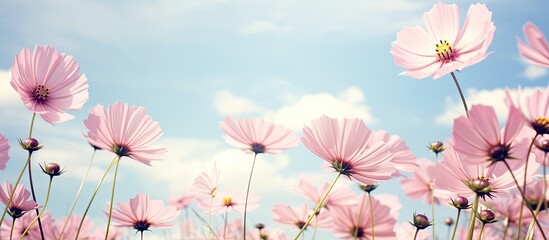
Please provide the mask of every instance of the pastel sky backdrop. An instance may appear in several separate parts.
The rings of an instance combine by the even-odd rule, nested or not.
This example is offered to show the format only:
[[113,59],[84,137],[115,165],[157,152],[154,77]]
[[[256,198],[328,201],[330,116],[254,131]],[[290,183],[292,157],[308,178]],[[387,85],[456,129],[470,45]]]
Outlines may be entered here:
[[[237,0],[71,1],[19,1],[1,0],[0,11],[0,132],[8,137],[12,147],[7,170],[0,171],[0,180],[15,181],[26,154],[17,145],[17,139],[27,136],[31,115],[9,84],[11,67],[15,56],[21,49],[47,44],[75,57],[89,81],[90,99],[82,110],[70,112],[77,117],[73,121],[52,125],[37,120],[34,136],[47,146],[36,154],[33,172],[40,173],[36,162],[58,161],[68,172],[54,181],[51,209],[57,219],[67,212],[92,152],[82,135],[87,130],[82,122],[95,104],[108,105],[120,100],[133,105],[145,106],[154,120],[159,122],[165,133],[158,143],[166,145],[169,151],[161,162],[153,162],[152,168],[126,158],[122,162],[115,201],[126,202],[140,191],[167,202],[171,196],[185,194],[196,176],[203,171],[209,172],[215,161],[221,170],[220,188],[244,191],[252,157],[225,143],[217,124],[228,114],[234,117],[262,117],[294,129],[300,134],[303,126],[323,114],[335,117],[360,117],[374,130],[382,129],[402,137],[417,157],[434,158],[425,146],[433,140],[444,140],[450,135],[453,119],[464,112],[450,75],[434,81],[430,78],[418,80],[398,75],[403,69],[395,65],[389,49],[402,26],[423,25],[422,15],[436,2],[399,0],[375,1],[350,0],[346,1],[268,1]],[[542,0],[523,1],[486,1],[496,28],[490,56],[483,61],[456,74],[470,104],[481,103],[495,105],[500,117],[507,113],[502,101],[503,89],[547,87],[549,70],[526,64],[518,54],[517,37],[524,39],[521,26],[531,20],[549,37],[548,1]],[[283,202],[297,207],[306,200],[292,190],[302,176],[319,185],[332,180],[335,174],[322,168],[322,161],[300,144],[297,148],[275,155],[260,155],[251,191],[262,197],[260,210],[249,213],[250,226],[261,221],[269,227],[281,227],[292,236],[297,232],[270,221],[272,204]],[[429,213],[430,207],[419,201],[412,201],[404,196],[397,180],[382,184],[374,194],[388,193],[397,195],[405,206],[400,213],[399,223],[407,221],[414,211]],[[113,154],[101,152],[96,155],[91,177],[76,213],[82,215],[84,205]],[[98,227],[104,226],[105,218],[99,209],[105,209],[111,180],[106,181],[90,215]],[[457,1],[463,19],[471,2]],[[441,207],[437,223],[451,214],[447,207]],[[39,188],[45,189],[47,177],[36,173]],[[319,239],[331,239],[329,232],[321,232]],[[160,230],[153,230],[154,235],[161,237]],[[445,234],[446,228],[439,227],[440,234]],[[44,191],[40,191],[38,199],[43,199]],[[139,236],[129,233],[132,239]]]

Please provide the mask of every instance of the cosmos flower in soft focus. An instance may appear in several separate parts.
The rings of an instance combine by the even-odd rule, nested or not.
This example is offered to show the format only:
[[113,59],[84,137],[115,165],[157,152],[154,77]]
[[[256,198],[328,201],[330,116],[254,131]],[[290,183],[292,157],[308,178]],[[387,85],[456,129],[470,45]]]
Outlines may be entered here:
[[54,48],[50,46],[35,46],[34,51],[28,48],[24,48],[15,58],[12,69],[12,78],[10,82],[12,86],[19,94],[25,106],[34,113],[39,114],[46,122],[53,123],[67,121],[75,117],[64,112],[66,110],[76,110],[82,108],[85,103],[88,99],[88,84],[85,75],[78,73],[79,67],[73,57],[60,53]]
[[247,233],[247,239],[254,240],[286,240],[288,239],[284,233],[281,229],[275,229],[271,230],[267,229],[263,229],[259,231],[254,229],[255,230],[249,231]]
[[[10,239],[10,231],[13,224],[13,234],[12,239],[19,239],[25,230],[34,219],[37,215],[30,214],[26,214],[18,218],[17,218],[15,222],[7,219],[5,220],[0,228],[0,239]],[[55,221],[49,212],[45,212],[41,217],[41,221],[43,228],[44,235],[45,239],[55,239],[55,233],[57,230],[55,223]],[[38,224],[34,224],[29,230],[26,234],[24,239],[41,239],[40,229]]]
[[144,107],[129,106],[128,104],[118,101],[105,109],[100,104],[90,110],[89,117],[83,121],[88,129],[88,133],[85,137],[89,143],[102,149],[112,152],[121,157],[128,157],[145,164],[149,166],[151,161],[160,160],[160,155],[167,151],[165,148],[160,146],[148,146],[153,142],[159,138],[163,133],[157,121],[153,122],[151,117],[146,112]]
[[[82,219],[82,217],[72,214],[74,215],[67,216],[56,222],[55,234],[55,238],[51,239],[58,239],[61,231],[66,221],[66,226],[61,239],[75,239],[77,235],[79,226]],[[80,239],[94,239],[94,230],[93,232],[94,225],[92,221],[87,217],[85,217],[82,226],[78,235]],[[100,239],[104,238],[104,232]],[[113,234],[109,234],[109,236],[113,236]]]
[[416,161],[416,158],[408,147],[403,139],[396,135],[394,135],[382,130],[372,132],[372,141],[382,141],[386,143],[390,150],[393,154],[393,162],[395,163],[395,167],[398,171],[393,175],[398,176],[403,176],[400,171],[409,172],[413,172],[417,170],[419,166]]
[[219,178],[220,173],[215,164],[210,175],[205,172],[201,172],[195,179],[191,187],[190,192],[195,195],[200,197],[201,196],[208,196],[208,199],[214,197],[217,192],[217,186]]
[[20,185],[16,188],[15,192],[13,194],[13,187],[11,183],[10,184],[7,179],[4,186],[0,185],[0,202],[7,206],[10,197],[12,193],[13,197],[8,208],[8,214],[14,218],[18,218],[27,212],[36,209],[40,207],[34,200],[30,199],[30,191],[26,190],[24,186]]
[[[200,206],[206,210],[206,214],[225,214],[229,210],[233,210],[239,212],[244,212],[245,195],[235,191],[229,190],[222,190],[217,192],[216,196],[213,200],[210,208],[210,199],[202,198],[198,198],[198,202]],[[247,211],[251,211],[255,210],[259,207],[259,203],[260,197],[250,194],[248,200],[248,204]],[[210,209],[210,212],[207,210]]]
[[[295,191],[303,196],[314,204],[318,204],[329,188],[330,184],[326,182],[318,188],[314,185],[305,179],[301,178],[298,183],[298,184],[294,189]],[[324,202],[323,207],[328,208],[328,209],[333,205],[343,205],[356,203],[355,196],[354,192],[350,188],[346,186],[340,187],[334,187]]]
[[522,131],[522,129],[525,123],[524,118],[520,110],[514,106],[510,107],[506,124],[502,132],[500,129],[498,121],[493,107],[481,105],[474,105],[469,111],[468,117],[462,116],[458,118],[454,121],[453,134],[455,141],[454,149],[469,157],[464,158],[463,160],[472,164],[482,164],[514,159],[521,159],[526,156],[527,152],[525,145],[516,141],[526,142],[514,138]]
[[357,226],[360,206],[359,204],[335,206],[330,211],[334,220],[332,230],[334,232],[334,236],[343,239],[353,239],[354,233],[357,232],[357,239],[362,240],[373,239],[371,225],[375,224],[375,239],[384,239],[382,240],[394,239],[396,235],[394,228],[396,224],[396,219],[394,215],[387,213],[391,212],[391,207],[381,204],[380,201],[374,198],[372,202],[373,215],[374,223],[372,223],[370,216],[371,216],[370,208],[366,203],[362,210],[360,224]]
[[[306,203],[305,203],[296,208],[285,204],[275,204],[272,209],[272,219],[276,222],[288,225],[293,228],[300,229],[304,226],[306,222],[314,210],[309,207]],[[331,228],[333,224],[332,219],[328,213],[328,212],[324,210],[320,210],[319,214],[315,217],[307,227],[308,228],[312,228],[316,227],[326,229]]]
[[177,211],[178,210],[185,209],[191,204],[195,197],[194,195],[186,195],[182,196],[173,196],[170,200],[170,204],[171,206],[175,206]]
[[6,168],[6,164],[9,159],[8,152],[10,147],[7,139],[1,133],[0,135],[0,170],[4,170]]
[[263,119],[250,119],[242,118],[234,119],[228,115],[218,126],[228,135],[223,136],[227,142],[235,146],[239,147],[244,151],[248,153],[269,153],[274,154],[293,147],[297,146],[299,139],[293,131],[283,126],[274,124]]
[[[434,184],[436,172],[436,167],[434,163],[426,159],[419,159],[418,162],[420,166],[418,170],[409,178],[401,179],[401,186],[407,196],[413,199],[423,198],[427,204],[432,204],[432,192],[434,188]],[[440,200],[436,197],[434,197],[434,203],[439,204]]]
[[528,21],[523,27],[524,34],[526,38],[527,43],[525,43],[518,37],[518,46],[520,54],[531,64],[532,64],[544,67],[549,67],[549,45],[543,33],[538,29],[536,25]]
[[304,127],[303,132],[302,141],[306,147],[319,157],[325,160],[338,172],[363,185],[371,185],[381,181],[390,179],[396,171],[392,153],[388,145],[381,141],[371,141],[372,131],[359,119],[333,119],[324,115],[313,121],[310,127]]
[[491,18],[491,13],[484,4],[471,4],[461,30],[459,29],[460,21],[459,7],[455,4],[436,3],[430,11],[424,13],[423,17],[425,28],[419,26],[411,27],[404,27],[397,35],[397,39],[392,43],[391,52],[396,64],[407,69],[400,74],[420,79],[430,76],[436,79],[454,71],[459,70],[479,62],[488,56],[487,50],[492,40],[495,28]]
[[[506,88],[504,101],[508,107],[512,107],[520,108],[524,114],[527,124],[534,130],[536,134],[540,135],[549,134],[549,87],[542,90],[537,88],[531,95],[525,96],[523,102],[519,97],[515,102],[511,96],[510,90]],[[518,95],[520,96],[522,92],[520,86],[518,90]],[[527,137],[533,137],[532,135]]]
[[[179,211],[173,206],[164,207],[162,200],[150,200],[148,195],[138,193],[135,197],[130,199],[128,203],[117,202],[117,209],[113,209],[112,218],[114,219],[113,226],[122,227],[131,227],[138,231],[142,232],[147,230],[151,227],[167,227],[175,225],[169,222],[173,220],[179,215]],[[108,211],[104,213],[108,215]]]

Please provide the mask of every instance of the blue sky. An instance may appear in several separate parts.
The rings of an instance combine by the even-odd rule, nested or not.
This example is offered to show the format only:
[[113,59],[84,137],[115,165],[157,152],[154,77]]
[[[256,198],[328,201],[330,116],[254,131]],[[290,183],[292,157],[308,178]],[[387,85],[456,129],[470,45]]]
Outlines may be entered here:
[[[402,137],[417,157],[432,157],[425,147],[430,141],[446,139],[451,132],[452,120],[463,112],[454,85],[449,75],[434,81],[429,78],[418,80],[398,75],[403,69],[395,65],[389,49],[402,26],[423,25],[422,14],[431,8],[434,1],[389,0],[385,1],[234,1],[222,0],[186,1],[166,0],[144,1],[4,1],[0,10],[0,111],[0,132],[8,137],[12,146],[7,170],[0,172],[0,178],[14,181],[24,159],[24,152],[16,147],[17,139],[27,134],[31,115],[9,84],[9,72],[15,55],[22,49],[47,44],[75,57],[89,81],[90,98],[82,110],[72,112],[76,120],[52,126],[39,120],[35,128],[35,136],[47,146],[35,155],[37,162],[58,161],[68,172],[54,182],[55,200],[50,208],[59,219],[63,215],[71,202],[91,152],[82,135],[86,130],[82,122],[87,116],[88,110],[97,104],[108,105],[118,100],[145,107],[154,120],[159,122],[165,134],[158,143],[167,145],[169,151],[162,162],[155,162],[149,167],[128,159],[122,162],[116,201],[126,201],[141,191],[164,201],[173,195],[186,193],[195,177],[202,171],[209,172],[215,160],[221,170],[221,187],[244,191],[252,156],[244,154],[224,142],[218,124],[227,114],[237,117],[262,117],[298,130],[323,113],[335,117],[361,117],[371,129],[382,129]],[[490,56],[483,61],[456,74],[470,103],[494,104],[502,117],[506,111],[501,100],[504,87],[545,87],[549,78],[548,70],[530,66],[520,59],[516,45],[516,37],[523,38],[522,27],[529,20],[549,36],[548,2],[541,0],[527,1],[486,1],[496,28]],[[331,180],[335,175],[321,168],[322,161],[301,145],[280,155],[264,155],[259,160],[251,191],[262,197],[261,209],[250,214],[250,220],[275,225],[268,217],[273,203],[284,202],[297,207],[305,200],[291,190],[302,175],[320,183]],[[96,156],[92,179],[85,189],[90,193],[113,155],[102,152]],[[104,218],[98,211],[106,206],[108,183],[103,189],[91,215],[100,227]],[[399,195],[402,203],[411,201],[404,197],[396,180],[381,184],[378,192]],[[406,221],[413,211],[427,212],[430,208],[417,201],[401,210],[399,222]],[[470,1],[457,1],[463,19],[470,5]],[[84,212],[82,206],[75,213]],[[35,163],[34,172],[40,171]]]

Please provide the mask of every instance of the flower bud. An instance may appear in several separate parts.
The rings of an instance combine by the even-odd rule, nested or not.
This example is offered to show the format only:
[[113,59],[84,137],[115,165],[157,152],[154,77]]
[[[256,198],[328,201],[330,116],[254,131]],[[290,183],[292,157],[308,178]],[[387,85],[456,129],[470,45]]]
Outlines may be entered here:
[[449,226],[453,225],[454,221],[452,218],[448,217],[446,219],[445,217],[444,223]]
[[549,140],[544,138],[541,138],[541,139],[535,142],[535,146],[540,150],[546,153],[548,153],[549,151]]
[[481,211],[480,212],[478,215],[478,219],[484,223],[492,223],[497,221],[496,219],[495,221],[495,216],[494,212],[488,209],[485,209]]
[[413,223],[410,222],[412,225],[421,230],[422,229],[424,229],[432,225],[429,221],[428,217],[423,214],[415,214],[414,212],[413,219]]
[[378,186],[378,184],[373,184],[369,185],[360,185],[359,188],[364,191],[369,193],[376,189]]
[[52,177],[61,175],[63,172],[59,164],[55,163],[51,162],[53,163],[47,163],[43,168],[41,164],[40,166],[43,172],[49,175]]
[[37,140],[33,138],[27,138],[23,140],[19,140],[20,146],[24,149],[30,152],[36,151],[41,149],[44,146],[39,144],[38,140]]
[[472,180],[467,181],[467,186],[473,191],[482,198],[485,199],[485,196],[492,198],[492,187],[490,183],[489,178],[483,177],[479,177],[479,178]]
[[259,223],[255,225],[256,228],[260,230],[264,229],[265,225],[261,223]]
[[438,155],[441,152],[445,150],[445,148],[444,144],[440,141],[433,141],[426,147],[433,152]]
[[472,206],[468,203],[468,199],[462,196],[458,196],[457,198],[453,199],[451,197],[450,201],[451,199],[450,205],[451,205],[459,209],[468,209]]

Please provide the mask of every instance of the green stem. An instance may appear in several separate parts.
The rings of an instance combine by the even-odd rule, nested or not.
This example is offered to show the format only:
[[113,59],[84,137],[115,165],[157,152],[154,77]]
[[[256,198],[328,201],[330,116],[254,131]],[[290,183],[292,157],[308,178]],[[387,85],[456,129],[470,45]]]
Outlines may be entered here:
[[29,133],[28,138],[31,138],[32,136],[34,123],[35,121],[36,113],[33,113],[31,120],[30,126],[29,129]]
[[248,182],[246,193],[245,203],[244,208],[243,227],[243,239],[246,240],[246,227],[247,213],[247,209],[249,193],[252,177],[256,161],[257,155],[257,153],[255,153],[251,169]]
[[15,217],[12,217],[13,221],[12,219],[12,224],[10,230],[10,235],[9,239],[12,240],[13,233],[14,229],[14,227],[16,219]]
[[509,225],[509,218],[506,218],[504,225],[504,234],[502,240],[505,240],[506,239]]
[[12,188],[12,192],[11,192],[7,203],[0,219],[0,227],[2,224],[6,214],[8,211],[9,207],[11,204],[15,193],[21,179],[26,170],[28,165],[29,165],[31,157],[31,153],[29,152],[27,159],[27,160],[24,165],[22,170],[21,170],[19,175],[15,183]]
[[210,204],[208,214],[208,238],[206,239],[210,240],[211,232],[212,232],[211,223],[211,210],[213,202],[213,200],[214,196],[211,196],[210,200]]
[[466,240],[470,240],[472,239],[475,226],[477,209],[478,209],[479,199],[480,198],[478,194],[477,193],[474,199],[473,206],[471,214],[470,222],[467,236]]
[[223,239],[227,239],[226,235],[227,235],[228,219],[228,208],[226,208],[224,223],[223,238]]
[[[28,166],[28,170],[29,182],[31,193],[33,200],[33,201],[37,202],[37,201],[34,189],[32,174],[32,169],[30,163]],[[45,239],[42,226],[40,217],[40,213],[39,209],[35,209],[36,214],[38,219],[38,223],[40,232],[41,238],[43,240]],[[32,152],[33,151],[29,151],[29,156],[31,156]]]
[[419,232],[419,228],[416,228],[416,230],[414,236],[414,240],[418,239],[417,238],[418,232]]
[[370,193],[371,192],[368,192],[370,213],[371,228],[372,240],[376,239],[375,238],[374,226],[375,226],[374,218],[374,214],[373,207],[372,197]]
[[110,227],[110,224],[112,216],[112,208],[114,201],[115,190],[117,178],[117,175],[119,167],[119,161],[120,163],[119,159],[116,163],[115,171],[114,175],[110,201],[108,218],[107,225],[106,229],[105,240],[108,240],[108,235]]
[[[77,193],[73,203],[69,212],[67,216],[71,216],[78,201],[83,188],[83,186],[86,180],[92,165],[93,160],[97,149],[94,148],[91,159],[90,160],[87,169],[83,178],[81,182]],[[56,239],[59,240],[61,239],[63,235],[70,218],[67,217],[67,218],[59,235]]]
[[485,223],[483,223],[481,227],[480,232],[478,238],[478,240],[482,240],[481,239],[485,225]]
[[[512,170],[506,160],[503,160],[503,162],[509,171],[521,195],[521,196],[524,202],[526,198],[524,193],[517,181],[515,176],[512,171]],[[543,237],[543,239],[547,240],[547,238],[544,232],[544,231],[536,217],[533,218],[533,219],[540,230],[541,234]],[[528,207],[527,208],[533,216],[535,216],[532,209]],[[527,174],[526,172],[525,174]]]
[[43,205],[42,209],[36,218],[34,218],[32,222],[28,225],[22,234],[19,240],[22,240],[23,238],[27,233],[36,221],[40,221],[40,218],[44,212],[46,208],[49,201],[49,200],[51,189],[53,178],[53,176],[50,176],[50,180],[48,186],[47,193],[44,205]]
[[353,240],[356,240],[358,236],[358,232],[362,215],[364,203],[365,203],[366,195],[364,192],[362,199],[359,211],[358,216],[357,224],[354,230],[353,236]]
[[319,203],[318,203],[313,212],[309,217],[308,219],[302,227],[301,229],[295,237],[294,240],[297,240],[307,227],[314,216],[318,213],[320,209],[323,205],[329,194],[337,182],[337,181],[341,175],[341,171],[340,173],[339,171],[336,177],[327,191]]
[[[312,239],[313,240],[315,239],[318,226],[318,216],[319,215],[315,216],[315,221],[313,234]],[[304,237],[304,234],[303,235]]]
[[454,73],[455,72],[451,72],[451,75],[454,81],[460,95],[467,117],[469,116],[468,113],[468,109],[467,104],[465,98],[458,81]]
[[[434,223],[435,221],[435,207],[434,194],[434,190],[430,185],[431,195],[431,208],[432,220],[430,220]],[[435,240],[435,226],[436,224],[433,224],[432,227],[432,239]],[[432,186],[432,183],[431,184]]]
[[119,155],[118,157],[117,155],[110,164],[100,180],[88,204],[82,217],[78,227],[75,239],[78,239],[84,220],[94,200],[96,195],[104,180],[107,174],[110,170],[120,159]]
[[[522,189],[526,189],[526,182],[528,174],[527,173],[530,153],[531,153],[535,140],[538,135],[537,133],[533,138],[529,146],[527,153],[527,158],[526,156],[524,175]],[[525,201],[527,200],[523,199],[522,200],[521,207],[519,212],[518,227],[517,239],[520,239],[522,225],[523,209],[526,202]]]
[[459,224],[461,209],[458,209],[457,218],[456,216],[456,221],[453,231],[452,235],[451,240],[454,240],[455,238],[456,231]]

